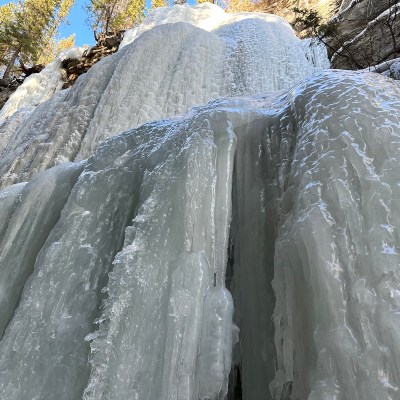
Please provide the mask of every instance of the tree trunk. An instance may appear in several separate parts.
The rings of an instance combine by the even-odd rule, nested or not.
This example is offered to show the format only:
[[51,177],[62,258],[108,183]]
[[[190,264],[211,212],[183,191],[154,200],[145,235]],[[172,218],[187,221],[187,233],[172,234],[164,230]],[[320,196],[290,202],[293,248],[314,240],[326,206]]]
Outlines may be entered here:
[[20,48],[16,48],[18,49],[15,49],[10,60],[7,65],[6,69],[3,75],[2,79],[6,79],[10,77],[9,76],[11,72],[16,60],[19,55],[20,51]]

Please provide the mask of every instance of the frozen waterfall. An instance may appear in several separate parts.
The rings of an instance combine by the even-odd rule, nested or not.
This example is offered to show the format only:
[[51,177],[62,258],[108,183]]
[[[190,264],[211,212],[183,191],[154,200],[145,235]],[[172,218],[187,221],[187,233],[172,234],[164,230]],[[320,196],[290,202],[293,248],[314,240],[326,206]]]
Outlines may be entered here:
[[[184,113],[194,106],[203,104],[222,96],[239,96],[265,93],[289,88],[328,62],[326,55],[311,48],[300,45],[301,41],[296,38],[289,24],[281,18],[266,14],[226,14],[217,6],[206,3],[192,8],[186,5],[160,9],[152,12],[149,18],[144,22],[140,32],[128,32],[126,36],[132,43],[123,47],[120,51],[96,64],[89,72],[81,77],[71,89],[58,92],[48,101],[39,105],[32,114],[23,109],[6,119],[0,117],[0,132],[5,139],[0,145],[0,187],[14,183],[28,180],[38,172],[63,162],[85,159],[94,151],[100,141],[147,122]],[[20,97],[16,96],[5,105],[6,109],[15,110]],[[20,92],[30,91],[22,85]]]
[[0,168],[2,189],[0,195],[0,400],[389,400],[400,399],[400,179],[400,84],[379,74],[322,69],[326,61],[319,48],[307,47],[296,38],[287,23],[278,17],[256,14],[227,15],[216,6],[206,4],[197,7],[177,6],[154,11],[141,27],[127,34],[123,49],[98,63],[70,89],[59,91],[32,111],[21,109],[3,120],[0,130]]

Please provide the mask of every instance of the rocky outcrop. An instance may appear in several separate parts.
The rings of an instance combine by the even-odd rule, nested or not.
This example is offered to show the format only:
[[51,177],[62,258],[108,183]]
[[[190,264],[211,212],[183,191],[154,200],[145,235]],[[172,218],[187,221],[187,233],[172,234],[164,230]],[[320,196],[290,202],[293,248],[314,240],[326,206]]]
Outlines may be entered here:
[[339,13],[332,21],[335,27],[334,32],[328,39],[330,50],[331,61],[334,68],[351,69],[358,69],[370,67],[395,58],[400,56],[400,0],[345,0],[341,6]]
[[[260,7],[256,10],[280,15],[293,24],[296,17],[294,8],[317,11],[324,23],[330,24],[330,35],[324,39],[327,45],[333,68],[348,69],[361,69],[372,67],[400,56],[400,0],[277,0],[267,1],[260,2]],[[311,33],[300,24],[293,25],[301,38]]]
[[0,79],[0,111],[9,98],[14,92],[21,84],[23,82],[13,79],[14,80],[8,79]]
[[95,64],[103,58],[116,52],[118,49],[122,39],[124,31],[120,31],[115,34],[109,34],[99,40],[97,44],[86,51],[80,59],[67,59],[63,61],[62,66],[66,72],[66,81],[63,86],[63,89],[71,87],[79,76],[86,72]]

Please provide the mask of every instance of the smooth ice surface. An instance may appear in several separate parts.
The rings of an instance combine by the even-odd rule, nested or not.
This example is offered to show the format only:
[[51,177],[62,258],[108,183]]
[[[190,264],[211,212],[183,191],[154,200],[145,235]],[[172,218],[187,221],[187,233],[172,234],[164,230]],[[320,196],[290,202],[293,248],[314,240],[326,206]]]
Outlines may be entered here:
[[[211,31],[228,21],[230,18],[234,19],[239,14],[228,14],[224,12],[224,10],[216,5],[206,2],[207,3],[198,4],[191,6],[187,4],[177,5],[173,7],[164,7],[153,10],[143,23],[136,27],[125,32],[123,40],[121,43],[120,48],[122,48],[131,43],[142,34],[158,25],[175,23],[180,22],[185,22],[202,29],[206,31]],[[244,13],[240,14],[250,16],[255,14]]]
[[[265,93],[289,88],[318,69],[326,67],[326,54],[312,50],[307,46],[302,46],[287,22],[273,15],[244,13],[236,14],[227,14],[217,6],[208,3],[191,8],[186,5],[154,10],[136,33],[135,40],[113,55],[102,60],[77,80],[72,88],[58,92],[51,99],[37,107],[33,113],[22,120],[21,116],[10,121],[6,120],[0,130],[1,137],[0,162],[0,187],[28,180],[38,172],[63,162],[85,159],[90,156],[102,140],[147,122],[184,113],[194,106],[201,105],[221,96],[239,96]],[[28,95],[23,98],[26,105],[31,104]]]

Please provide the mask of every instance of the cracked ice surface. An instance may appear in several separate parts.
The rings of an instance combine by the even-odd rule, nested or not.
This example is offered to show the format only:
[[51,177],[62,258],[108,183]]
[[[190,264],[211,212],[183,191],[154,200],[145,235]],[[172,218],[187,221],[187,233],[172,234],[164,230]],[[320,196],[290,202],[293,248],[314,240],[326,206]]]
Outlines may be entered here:
[[[102,140],[147,122],[184,113],[194,106],[201,105],[221,96],[239,96],[265,93],[289,88],[322,67],[326,67],[326,53],[302,46],[287,22],[273,15],[245,13],[227,14],[218,7],[210,4],[204,4],[191,8],[185,5],[154,10],[135,35],[134,41],[113,55],[104,59],[91,68],[89,72],[80,77],[72,88],[58,92],[48,101],[39,105],[32,114],[17,118],[9,117],[0,128],[2,139],[0,158],[0,186],[28,180],[38,172],[63,162],[85,159],[90,156]],[[18,128],[18,121],[23,122]]]

